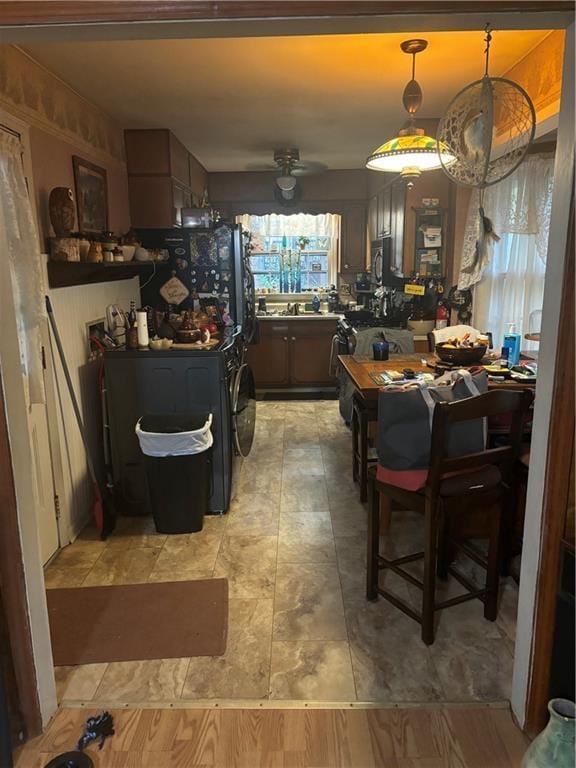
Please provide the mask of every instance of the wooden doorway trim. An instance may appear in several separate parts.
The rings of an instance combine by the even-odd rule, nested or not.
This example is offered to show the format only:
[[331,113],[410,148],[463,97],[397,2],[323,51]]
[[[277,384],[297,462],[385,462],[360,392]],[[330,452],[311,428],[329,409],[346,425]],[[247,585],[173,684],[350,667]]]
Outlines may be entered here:
[[353,3],[345,0],[225,0],[214,2],[183,0],[150,0],[146,3],[139,0],[86,0],[79,2],[56,0],[27,1],[12,0],[0,2],[0,18],[4,26],[96,23],[169,21],[186,20],[190,21],[301,18],[341,18],[363,16],[434,14],[450,15],[457,13],[476,14],[544,12],[573,12],[574,4],[566,0],[493,0],[463,4],[456,0],[405,0],[401,3],[396,0],[357,0]]
[[0,581],[2,592],[2,599],[6,620],[16,682],[18,699],[25,731],[25,737],[30,738],[40,733],[42,728],[42,723],[32,643],[22,552],[18,522],[18,513],[6,414],[2,377],[0,372],[0,529],[3,533],[0,537]]
[[564,531],[565,514],[570,488],[573,454],[575,418],[575,295],[574,291],[575,271],[575,206],[573,193],[571,202],[566,254],[566,263],[561,304],[556,364],[556,373],[551,414],[542,516],[541,559],[537,584],[531,672],[529,683],[525,727],[526,732],[532,736],[541,731],[547,721],[547,707],[555,623],[556,599],[559,586],[561,543]]

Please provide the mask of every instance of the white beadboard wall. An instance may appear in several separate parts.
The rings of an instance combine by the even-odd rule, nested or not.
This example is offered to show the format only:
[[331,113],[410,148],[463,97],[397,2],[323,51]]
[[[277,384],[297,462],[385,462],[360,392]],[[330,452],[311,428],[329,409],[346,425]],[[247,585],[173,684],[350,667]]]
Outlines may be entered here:
[[[101,413],[97,379],[98,363],[88,363],[86,324],[105,317],[106,305],[117,304],[128,310],[131,299],[140,305],[139,278],[128,280],[52,289],[50,295],[53,308],[73,383],[83,416],[94,461],[99,473],[103,470],[101,435]],[[56,373],[55,402],[50,409],[51,425],[57,424],[56,446],[52,445],[57,454],[53,459],[55,485],[60,501],[60,543],[62,547],[74,540],[89,519],[93,500],[92,488],[88,473],[83,446],[56,348],[52,340],[50,353]]]

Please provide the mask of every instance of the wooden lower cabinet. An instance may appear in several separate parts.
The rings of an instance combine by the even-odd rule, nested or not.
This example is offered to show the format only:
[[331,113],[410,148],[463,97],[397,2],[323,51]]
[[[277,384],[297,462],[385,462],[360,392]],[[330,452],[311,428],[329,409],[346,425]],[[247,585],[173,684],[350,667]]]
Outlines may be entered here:
[[327,386],[334,386],[335,382],[329,371],[332,339],[336,330],[336,321],[322,320],[299,320],[277,322],[265,320],[259,322],[259,342],[248,349],[248,360],[253,372],[257,388],[301,388]]
[[290,386],[290,329],[287,323],[279,324],[266,321],[259,324],[259,343],[249,346],[247,360],[253,372],[257,388],[272,386],[285,387]]
[[431,351],[429,343],[427,339],[415,339],[414,344],[414,349],[415,353],[427,354]]

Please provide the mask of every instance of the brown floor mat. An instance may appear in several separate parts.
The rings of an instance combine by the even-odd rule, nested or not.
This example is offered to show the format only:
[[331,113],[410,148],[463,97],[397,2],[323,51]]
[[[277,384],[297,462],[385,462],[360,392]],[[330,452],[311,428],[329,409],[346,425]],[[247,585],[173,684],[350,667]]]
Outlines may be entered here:
[[97,587],[49,589],[47,597],[54,662],[56,666],[85,664],[103,662],[221,655],[225,652],[228,621],[228,583],[226,579],[207,580]]

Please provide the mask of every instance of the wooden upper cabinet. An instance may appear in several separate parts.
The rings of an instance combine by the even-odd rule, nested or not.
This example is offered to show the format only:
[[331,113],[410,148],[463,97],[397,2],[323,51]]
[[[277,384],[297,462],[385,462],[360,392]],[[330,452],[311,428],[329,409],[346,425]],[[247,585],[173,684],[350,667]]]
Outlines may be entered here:
[[195,197],[195,202],[199,202],[206,184],[206,172],[202,165],[191,155],[183,144],[167,129],[125,130],[125,139],[130,201],[131,221],[133,227],[139,228],[180,226],[182,219],[182,208],[191,207]]
[[409,273],[410,269],[405,252],[405,220],[406,198],[406,187],[403,181],[399,181],[391,185],[391,204],[390,233],[392,237],[392,264],[398,268],[403,270],[405,274]]
[[350,204],[343,212],[341,223],[341,244],[340,273],[355,273],[364,271],[366,267],[366,259],[367,207],[363,202],[358,204]]
[[406,188],[403,182],[397,181],[388,184],[369,199],[370,222],[369,235],[371,240],[375,238],[371,235],[375,232],[375,237],[390,236],[392,241],[392,264],[406,273],[408,265],[404,256],[405,244],[405,224]]
[[131,224],[133,228],[160,228],[178,226],[181,220],[180,213],[176,208],[173,191],[173,182],[169,176],[128,176],[128,182]]
[[125,136],[126,154],[128,173],[132,175],[158,175],[171,176],[183,185],[190,187],[190,168],[189,153],[185,146],[167,129],[126,129]]
[[171,133],[169,133],[169,147],[171,176],[183,185],[188,188],[190,187],[190,154],[184,145]]

